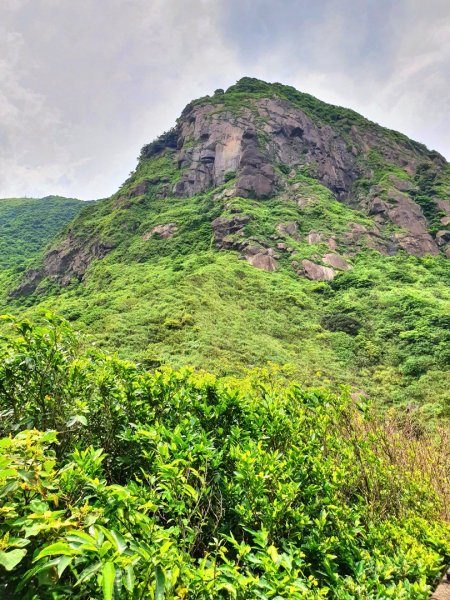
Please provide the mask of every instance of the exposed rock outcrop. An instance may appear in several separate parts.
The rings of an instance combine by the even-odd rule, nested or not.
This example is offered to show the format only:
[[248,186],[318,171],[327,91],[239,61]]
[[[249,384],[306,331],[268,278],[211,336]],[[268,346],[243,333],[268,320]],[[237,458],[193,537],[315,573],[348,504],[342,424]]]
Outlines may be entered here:
[[86,243],[87,241],[74,237],[70,232],[67,237],[59,243],[57,247],[52,249],[44,256],[42,269],[33,269],[27,272],[23,281],[19,287],[12,294],[12,296],[24,295],[32,293],[43,279],[47,277],[58,279],[62,286],[66,286],[73,278],[82,280],[87,269],[92,262],[98,258],[103,258],[106,254],[112,250],[112,246],[106,244],[95,238]]
[[398,246],[407,252],[419,256],[430,254],[435,255],[440,253],[436,243],[428,231],[428,223],[419,205],[414,202],[411,198],[404,193],[395,189],[391,189],[389,193],[386,201],[378,197],[373,198],[369,210],[369,214],[379,217],[380,222],[388,220],[399,227],[406,231],[403,233],[399,233],[394,236]]
[[438,245],[439,246],[443,246],[450,242],[450,230],[441,230],[436,233],[436,241]]
[[[124,210],[136,210],[130,219],[123,219],[124,228],[129,224],[131,233],[139,230],[142,214],[152,199],[186,198],[211,191],[210,201],[220,204],[230,216],[220,216],[213,221],[212,226],[216,249],[238,251],[250,264],[271,271],[278,266],[266,239],[247,239],[245,228],[251,217],[226,208],[236,196],[262,202],[272,198],[271,202],[289,205],[293,220],[281,223],[269,238],[274,245],[284,243],[284,237],[303,242],[299,225],[318,228],[305,236],[309,245],[327,244],[330,251],[323,259],[327,267],[308,260],[303,266],[305,276],[325,280],[333,278],[337,269],[350,268],[349,264],[336,253],[338,246],[351,257],[367,247],[390,256],[401,250],[416,255],[449,255],[450,241],[446,228],[450,221],[450,203],[442,191],[447,189],[448,166],[444,158],[399,134],[384,129],[351,112],[321,103],[283,86],[264,84],[261,89],[268,90],[266,97],[241,88],[242,103],[235,89],[193,102],[186,107],[175,127],[142,149],[138,168],[118,193],[112,197],[107,208],[123,215]],[[110,223],[101,222],[105,213],[100,213],[99,222],[93,226],[81,221],[66,238],[44,256],[42,269],[31,269],[15,293],[30,293],[46,276],[55,278],[64,285],[73,277],[81,279],[92,261],[103,257],[112,249],[100,239],[114,237]],[[337,200],[362,213],[360,223],[343,223],[345,212],[327,211],[327,203]],[[154,236],[169,238],[176,232],[175,222],[158,225],[143,235],[144,239]],[[326,219],[326,234],[321,231],[320,218]],[[438,221],[443,225],[436,235],[432,234]],[[278,247],[283,252],[293,252],[292,248]],[[161,157],[164,161],[146,164]],[[118,219],[113,226],[123,227]]]
[[245,248],[247,249],[244,252],[244,256],[248,263],[257,268],[265,271],[272,272],[276,270],[278,266],[273,251],[259,248],[250,247]]
[[88,242],[87,244],[85,240],[77,239],[70,234],[57,247],[46,254],[43,262],[46,275],[60,279],[62,285],[67,285],[74,276],[81,281],[88,267],[94,259],[103,258],[113,247],[105,244],[96,238]]
[[230,217],[218,217],[212,222],[212,226],[214,238],[217,247],[221,249],[234,249],[238,250],[242,249],[242,243],[238,242],[234,239],[229,237],[233,235],[244,236],[244,227],[251,220],[251,216],[246,215],[237,214]]
[[310,245],[315,245],[320,243],[324,243],[328,246],[330,250],[334,251],[337,247],[337,241],[333,238],[327,238],[324,234],[312,231],[310,231],[306,238],[307,243]]
[[348,143],[329,126],[324,127],[315,122],[304,112],[282,98],[262,98],[254,102],[253,110],[243,108],[238,115],[209,104],[191,106],[185,113],[180,126],[179,149],[177,156],[178,164],[185,171],[173,191],[176,196],[191,196],[223,183],[227,172],[237,172],[237,177],[234,192],[236,196],[266,198],[272,196],[278,182],[273,165],[279,163],[294,167],[306,164],[315,164],[315,177],[334,192],[340,198],[345,198],[350,194],[353,182],[359,176],[355,155],[348,148]]

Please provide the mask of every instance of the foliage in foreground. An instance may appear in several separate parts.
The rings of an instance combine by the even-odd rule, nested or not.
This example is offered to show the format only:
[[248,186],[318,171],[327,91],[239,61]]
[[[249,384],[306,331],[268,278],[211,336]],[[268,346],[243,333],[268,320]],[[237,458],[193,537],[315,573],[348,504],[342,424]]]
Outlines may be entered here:
[[[394,598],[425,599],[437,574],[450,557],[450,526],[444,521],[448,490],[447,457],[439,439],[416,439],[414,432],[374,420],[367,406],[353,404],[346,393],[336,396],[324,389],[302,389],[294,384],[283,384],[270,369],[242,382],[221,381],[209,375],[165,370],[149,373],[135,365],[82,346],[68,324],[53,317],[41,325],[11,319],[14,331],[0,345],[0,552],[0,588],[2,598],[30,599],[257,598]],[[423,465],[440,478],[437,487]]]

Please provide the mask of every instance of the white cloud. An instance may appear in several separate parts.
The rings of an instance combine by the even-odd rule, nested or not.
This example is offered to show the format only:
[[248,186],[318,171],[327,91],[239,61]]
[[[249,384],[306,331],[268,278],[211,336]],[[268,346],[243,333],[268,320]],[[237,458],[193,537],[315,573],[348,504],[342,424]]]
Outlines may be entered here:
[[450,57],[447,1],[429,0],[426,7],[417,0],[380,0],[376,4],[366,0],[321,0],[315,3],[299,0],[111,0],[107,3],[96,0],[1,0],[0,19],[0,196],[60,194],[88,198],[112,194],[134,167],[140,147],[171,126],[188,100],[227,86],[245,74],[288,83],[328,101],[349,106],[386,125],[401,130],[450,156],[448,126]]

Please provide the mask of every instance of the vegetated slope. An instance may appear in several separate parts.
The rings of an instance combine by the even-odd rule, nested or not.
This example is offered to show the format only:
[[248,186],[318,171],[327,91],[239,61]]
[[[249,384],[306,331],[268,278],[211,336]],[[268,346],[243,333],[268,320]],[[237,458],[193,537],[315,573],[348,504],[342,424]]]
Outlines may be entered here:
[[142,149],[137,168],[116,195],[85,210],[4,301],[12,311],[52,306],[108,347],[151,366],[162,364],[200,366],[221,374],[234,373],[269,361],[292,364],[297,376],[310,383],[327,377],[335,383],[347,383],[383,401],[406,404],[435,415],[449,415],[450,228],[450,170],[445,158],[402,135],[383,128],[346,109],[330,106],[289,87],[245,78],[229,89],[190,103],[183,112],[175,128]]
[[448,513],[448,439],[444,431],[431,437],[417,435],[409,422],[400,427],[392,421],[374,418],[368,405],[320,388],[308,389],[283,382],[276,370],[254,372],[245,380],[220,380],[211,375],[166,369],[152,373],[86,346],[66,324],[51,316],[47,322],[12,321],[13,331],[0,341],[0,492],[2,500],[0,511],[0,587],[2,598],[24,600],[103,598],[107,600],[155,599],[274,598],[349,600],[355,598],[425,600],[450,556]]
[[66,223],[72,220],[86,204],[79,200],[53,196],[38,199],[26,198],[0,199],[0,282],[6,287],[8,281],[13,282],[17,280],[18,274],[24,272],[29,266],[40,254]]
[[85,204],[81,200],[52,196],[39,199],[24,198],[6,199],[0,199],[0,265],[2,269],[27,265],[55,236],[63,226],[74,218]]

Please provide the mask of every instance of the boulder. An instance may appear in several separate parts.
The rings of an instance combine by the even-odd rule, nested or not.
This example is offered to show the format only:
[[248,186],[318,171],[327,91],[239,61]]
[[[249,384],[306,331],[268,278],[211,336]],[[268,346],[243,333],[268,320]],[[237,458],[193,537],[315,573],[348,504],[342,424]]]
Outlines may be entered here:
[[324,263],[336,269],[341,270],[348,270],[352,268],[352,266],[342,258],[339,254],[335,253],[329,253],[323,256],[323,261]]
[[436,241],[439,246],[444,246],[445,244],[450,243],[450,231],[448,230],[441,230],[436,233]]
[[129,191],[129,197],[134,197],[146,194],[150,188],[151,184],[149,180],[144,180],[140,182]]
[[422,235],[402,234],[396,234],[395,238],[400,248],[401,248],[408,253],[417,256],[423,256],[427,254],[434,255],[438,255],[439,251],[437,245],[429,233],[423,233]]
[[302,260],[303,274],[309,279],[313,280],[328,281],[334,279],[336,273],[333,268],[321,266],[309,260],[306,259]]
[[221,247],[222,243],[226,237],[232,234],[241,234],[245,225],[252,219],[249,215],[236,214],[230,217],[217,217],[212,223],[214,238],[218,246]]
[[335,239],[333,238],[329,238],[326,243],[330,250],[335,251],[337,247],[337,244]]
[[170,223],[166,224],[158,225],[151,230],[143,235],[143,240],[147,241],[151,237],[154,235],[164,239],[172,237],[179,227],[174,223]]
[[439,210],[443,212],[447,215],[450,215],[450,201],[448,200],[442,199],[438,199],[436,203]]
[[405,179],[403,179],[394,175],[390,175],[388,178],[391,184],[398,190],[402,192],[407,192],[413,189],[414,187],[413,183],[409,180]]
[[318,244],[322,242],[323,238],[322,234],[312,231],[308,234],[307,239],[307,241],[309,245],[313,245]]
[[274,257],[264,252],[257,252],[259,253],[246,255],[245,257],[248,263],[254,267],[268,272],[272,272],[276,270],[278,265]]
[[287,236],[299,241],[300,237],[298,231],[298,225],[295,221],[290,221],[285,223],[281,223],[276,226],[276,230],[283,236]]

